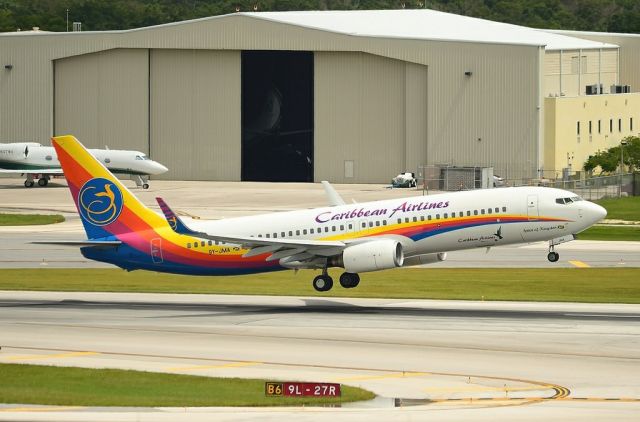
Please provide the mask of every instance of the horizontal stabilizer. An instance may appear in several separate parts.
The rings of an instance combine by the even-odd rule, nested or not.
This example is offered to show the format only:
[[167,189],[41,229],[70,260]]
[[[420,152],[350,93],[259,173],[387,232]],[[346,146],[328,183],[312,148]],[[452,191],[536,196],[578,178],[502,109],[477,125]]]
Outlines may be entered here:
[[162,198],[156,196],[156,200],[160,207],[168,223],[173,230],[177,233],[181,234],[194,235],[198,235],[198,233],[188,228],[181,219],[180,217],[176,215],[173,211],[166,203]]
[[54,245],[65,246],[72,246],[76,247],[95,246],[112,247],[116,247],[122,244],[122,242],[118,240],[109,241],[89,240],[82,240],[78,241],[73,240],[69,241],[34,241],[29,243],[34,244]]

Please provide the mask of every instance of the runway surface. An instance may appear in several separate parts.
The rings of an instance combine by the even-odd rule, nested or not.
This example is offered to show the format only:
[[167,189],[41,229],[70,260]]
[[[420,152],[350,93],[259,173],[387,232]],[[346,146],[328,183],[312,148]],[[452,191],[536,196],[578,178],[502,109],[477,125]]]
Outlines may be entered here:
[[640,305],[567,304],[295,298],[289,297],[83,293],[0,292],[0,362],[28,363],[123,368],[213,376],[255,377],[285,380],[328,381],[360,386],[375,392],[381,398],[363,406],[338,409],[148,409],[70,409],[60,412],[36,411],[30,406],[6,406],[0,410],[0,420],[174,420],[178,411],[188,413],[189,420],[279,420],[283,417],[294,417],[298,420],[509,420],[636,420],[640,410]]

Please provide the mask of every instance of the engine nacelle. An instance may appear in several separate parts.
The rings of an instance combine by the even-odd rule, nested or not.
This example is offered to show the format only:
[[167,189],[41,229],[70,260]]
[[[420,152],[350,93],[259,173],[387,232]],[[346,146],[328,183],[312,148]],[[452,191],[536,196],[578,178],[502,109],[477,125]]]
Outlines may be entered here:
[[404,267],[411,266],[425,265],[440,262],[445,260],[447,256],[446,252],[442,253],[437,253],[414,256],[405,259],[403,265]]
[[342,265],[348,273],[357,273],[388,269],[402,266],[404,261],[404,256],[402,244],[397,241],[388,239],[371,241],[347,247],[343,252],[342,259]]

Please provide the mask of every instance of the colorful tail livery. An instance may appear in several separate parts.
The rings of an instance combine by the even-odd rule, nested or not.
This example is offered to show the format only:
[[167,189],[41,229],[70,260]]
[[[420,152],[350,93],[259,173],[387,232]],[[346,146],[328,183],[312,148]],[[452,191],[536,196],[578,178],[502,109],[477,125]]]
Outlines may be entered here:
[[554,246],[574,239],[576,235],[607,215],[603,208],[567,191],[537,187],[507,188],[439,194],[348,205],[340,198],[330,202],[334,206],[212,221],[184,222],[161,198],[157,198],[164,217],[144,205],[72,136],[61,136],[52,139],[68,182],[70,190],[88,237],[87,241],[39,242],[80,246],[83,255],[91,259],[111,263],[128,270],[141,269],[182,274],[203,275],[242,274],[287,269],[317,269],[323,272],[313,279],[313,287],[320,292],[332,289],[333,281],[326,271],[331,267],[345,268],[339,280],[343,288],[353,288],[359,284],[359,273],[442,261],[447,251],[549,240],[548,260],[555,262],[559,257]]

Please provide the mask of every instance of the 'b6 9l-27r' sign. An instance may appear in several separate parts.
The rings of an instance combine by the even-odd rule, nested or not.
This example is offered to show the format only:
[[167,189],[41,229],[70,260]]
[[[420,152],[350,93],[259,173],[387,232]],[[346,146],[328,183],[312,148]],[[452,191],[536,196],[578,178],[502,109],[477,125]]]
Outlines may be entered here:
[[265,382],[265,396],[272,396],[299,397],[340,397],[341,393],[340,384],[332,383],[312,383],[284,382],[280,383],[276,382]]

